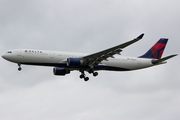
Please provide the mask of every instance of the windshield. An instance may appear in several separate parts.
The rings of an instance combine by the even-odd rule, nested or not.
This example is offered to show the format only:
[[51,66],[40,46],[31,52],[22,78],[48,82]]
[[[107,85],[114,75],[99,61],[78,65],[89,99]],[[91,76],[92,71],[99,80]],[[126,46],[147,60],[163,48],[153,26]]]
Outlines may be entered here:
[[6,52],[9,53],[13,53],[10,51]]

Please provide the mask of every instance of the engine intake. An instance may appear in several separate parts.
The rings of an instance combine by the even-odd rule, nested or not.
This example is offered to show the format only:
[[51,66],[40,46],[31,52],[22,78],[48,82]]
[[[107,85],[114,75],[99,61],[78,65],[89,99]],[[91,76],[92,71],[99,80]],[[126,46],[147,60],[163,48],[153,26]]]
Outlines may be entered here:
[[54,69],[53,67],[53,71],[54,75],[62,75],[63,76],[70,73],[70,70],[65,69],[61,68],[59,68],[55,67]]
[[67,58],[67,66],[72,67],[78,67],[82,65],[83,63],[83,61],[79,58]]

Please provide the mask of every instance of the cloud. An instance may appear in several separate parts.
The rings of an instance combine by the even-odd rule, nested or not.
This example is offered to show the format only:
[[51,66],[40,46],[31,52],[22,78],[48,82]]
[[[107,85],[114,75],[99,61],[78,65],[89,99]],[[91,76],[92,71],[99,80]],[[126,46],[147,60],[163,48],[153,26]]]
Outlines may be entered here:
[[[179,101],[180,99],[179,93],[180,79],[178,62],[180,57],[178,56],[169,60],[167,64],[141,70],[125,72],[100,71],[98,76],[94,78],[93,76],[89,75],[91,81],[85,82],[79,78],[80,72],[73,72],[69,75],[62,77],[54,76],[51,67],[22,66],[23,70],[21,72],[17,71],[17,65],[6,61],[4,59],[0,59],[1,66],[0,71],[0,119],[5,119],[9,120],[14,119],[41,119],[50,120],[63,119],[67,120],[72,119],[87,119],[91,120],[98,119],[115,119],[113,120],[122,119],[127,120],[131,119],[136,120],[142,119],[149,120],[162,120],[179,119],[180,117],[178,112],[180,107]],[[134,1],[130,0],[124,1],[120,0],[106,1],[74,1],[70,0],[64,1],[21,1],[1,0],[0,9],[0,45],[1,43],[0,51],[1,55],[9,49],[19,49],[23,48],[34,49],[39,49],[76,52],[93,53],[103,50],[132,39],[145,32],[144,38],[140,41],[123,50],[122,55],[127,56],[138,56],[143,54],[161,37],[170,38],[163,56],[167,56],[175,53],[179,53],[179,30],[180,32],[179,21],[180,17],[179,12],[179,0],[168,1],[158,0],[144,1],[140,0]]]

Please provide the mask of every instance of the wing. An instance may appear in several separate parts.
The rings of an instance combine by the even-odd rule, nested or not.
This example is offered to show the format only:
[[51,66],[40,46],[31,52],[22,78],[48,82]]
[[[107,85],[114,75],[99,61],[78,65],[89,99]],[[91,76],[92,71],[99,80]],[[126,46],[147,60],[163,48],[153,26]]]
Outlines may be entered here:
[[89,65],[89,67],[93,68],[94,67],[98,65],[101,61],[106,60],[108,60],[106,59],[110,57],[114,58],[113,55],[117,54],[121,54],[119,53],[123,50],[122,49],[138,41],[143,38],[144,34],[141,34],[141,35],[134,39],[125,43],[121,44],[116,46],[102,51],[89,55],[82,57],[82,59],[84,62],[84,64]]

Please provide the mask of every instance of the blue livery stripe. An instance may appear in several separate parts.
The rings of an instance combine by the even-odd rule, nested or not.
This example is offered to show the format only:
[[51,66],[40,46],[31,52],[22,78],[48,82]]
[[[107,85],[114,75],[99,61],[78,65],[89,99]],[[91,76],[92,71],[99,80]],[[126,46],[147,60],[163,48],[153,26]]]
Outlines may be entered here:
[[[19,63],[21,64],[32,65],[47,66],[55,67],[64,68],[68,68],[66,69],[71,68],[86,69],[89,69],[89,66],[85,66],[75,67],[68,67],[66,63]],[[108,66],[104,65],[99,65],[95,67],[94,70],[103,70],[118,71],[130,71],[130,69],[123,68],[117,67]]]

